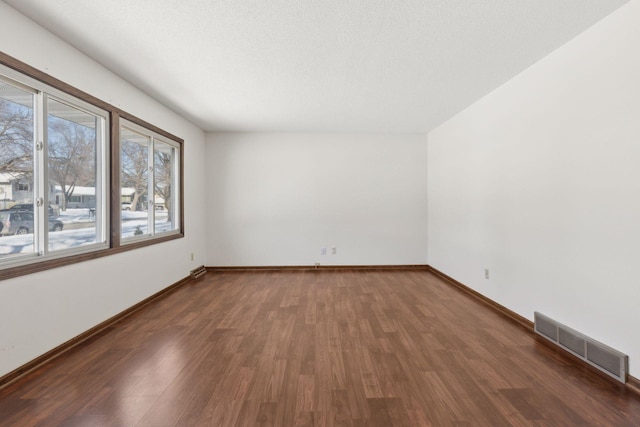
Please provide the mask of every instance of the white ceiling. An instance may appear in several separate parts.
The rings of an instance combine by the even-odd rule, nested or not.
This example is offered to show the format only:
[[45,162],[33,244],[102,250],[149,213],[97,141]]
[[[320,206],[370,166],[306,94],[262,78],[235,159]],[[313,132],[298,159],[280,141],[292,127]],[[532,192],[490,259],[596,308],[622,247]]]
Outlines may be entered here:
[[358,132],[427,132],[557,48],[623,4],[626,0],[213,0],[4,0],[5,2],[207,131]]

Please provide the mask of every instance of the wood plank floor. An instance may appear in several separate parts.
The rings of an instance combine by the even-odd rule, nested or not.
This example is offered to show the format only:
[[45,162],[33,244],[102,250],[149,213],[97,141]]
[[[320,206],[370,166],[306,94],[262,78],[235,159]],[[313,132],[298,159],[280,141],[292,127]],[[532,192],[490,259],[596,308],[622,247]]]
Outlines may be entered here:
[[455,289],[427,271],[267,271],[211,273],[181,288],[0,391],[0,426],[312,426],[640,426],[640,398],[614,382],[576,364],[482,304]]

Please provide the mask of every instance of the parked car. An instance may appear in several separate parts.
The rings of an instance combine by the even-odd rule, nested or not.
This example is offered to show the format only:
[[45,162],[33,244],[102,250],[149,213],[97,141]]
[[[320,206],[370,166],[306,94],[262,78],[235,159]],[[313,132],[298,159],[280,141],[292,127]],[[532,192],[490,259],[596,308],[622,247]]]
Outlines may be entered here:
[[[33,212],[22,210],[24,211],[19,211],[11,209],[0,210],[0,235],[16,235],[33,233],[34,227],[34,219]],[[52,217],[48,217],[48,230],[52,232],[61,231],[64,226],[62,222]]]
[[53,232],[62,231],[64,227],[63,223],[60,221],[50,216],[49,215],[48,222],[48,230]]
[[[33,209],[34,205],[32,204],[17,204],[8,209],[10,210],[16,210],[29,211],[33,212]],[[49,216],[56,216],[52,206],[48,205],[48,212]]]

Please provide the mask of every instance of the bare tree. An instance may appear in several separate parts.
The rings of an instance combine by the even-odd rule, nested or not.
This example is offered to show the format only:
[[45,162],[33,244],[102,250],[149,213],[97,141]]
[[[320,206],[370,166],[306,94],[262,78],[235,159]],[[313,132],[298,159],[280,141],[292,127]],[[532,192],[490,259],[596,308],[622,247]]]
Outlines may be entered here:
[[167,221],[172,221],[171,197],[172,197],[172,154],[157,150],[154,154],[154,171],[155,193],[164,199],[164,206],[168,212]]
[[134,192],[130,210],[139,210],[140,199],[148,192],[148,147],[134,142],[123,139],[121,143],[121,186],[133,188]]
[[61,209],[66,211],[68,202],[77,186],[95,186],[96,154],[95,146],[96,136],[94,129],[74,122],[50,116],[48,128],[48,160],[50,180],[58,184],[61,188],[63,196]]
[[33,109],[0,98],[0,173],[12,173],[18,176],[29,177],[33,175]]

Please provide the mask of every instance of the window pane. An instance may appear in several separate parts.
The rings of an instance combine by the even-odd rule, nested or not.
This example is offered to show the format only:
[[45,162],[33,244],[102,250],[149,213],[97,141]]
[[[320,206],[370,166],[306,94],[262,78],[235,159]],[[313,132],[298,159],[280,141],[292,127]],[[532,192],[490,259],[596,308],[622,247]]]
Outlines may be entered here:
[[33,94],[0,81],[0,236],[0,260],[9,258],[15,254],[34,253],[34,226],[33,215],[34,203],[34,115],[33,111],[34,101]]
[[50,207],[48,217],[48,226],[49,250],[61,250],[99,242],[100,238],[96,220],[97,201],[100,196],[97,161],[97,152],[100,146],[98,128],[100,118],[57,101],[51,99],[47,100],[47,127],[49,192],[48,196]]
[[149,186],[149,152],[150,138],[146,136],[123,127],[121,131],[121,201],[122,205],[121,220],[121,238],[145,235],[149,234],[148,214]]
[[173,196],[172,192],[173,188],[174,176],[175,148],[169,144],[156,140],[154,146],[154,191],[155,223],[155,233],[170,231],[175,229],[175,215],[173,205]]

